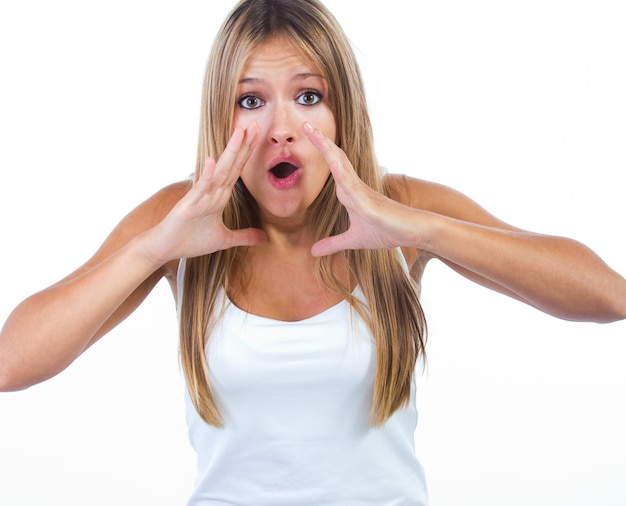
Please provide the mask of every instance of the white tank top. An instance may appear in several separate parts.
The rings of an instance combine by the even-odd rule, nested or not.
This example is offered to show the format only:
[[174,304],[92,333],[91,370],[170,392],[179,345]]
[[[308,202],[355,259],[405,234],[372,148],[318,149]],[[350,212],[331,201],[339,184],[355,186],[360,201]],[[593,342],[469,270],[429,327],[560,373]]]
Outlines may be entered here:
[[[265,506],[426,506],[427,494],[423,470],[414,453],[414,435],[417,419],[414,395],[415,385],[409,406],[396,412],[381,429],[368,426],[375,372],[375,353],[373,336],[346,300],[303,321],[283,322],[246,313],[233,304],[222,294],[225,310],[210,339],[207,350],[210,378],[218,406],[225,421],[223,428],[212,427],[201,419],[186,392],[186,409],[190,441],[197,454],[197,475],[194,492],[187,506],[247,505]],[[179,301],[185,263],[182,259],[179,271]],[[354,295],[364,299],[358,287]]]

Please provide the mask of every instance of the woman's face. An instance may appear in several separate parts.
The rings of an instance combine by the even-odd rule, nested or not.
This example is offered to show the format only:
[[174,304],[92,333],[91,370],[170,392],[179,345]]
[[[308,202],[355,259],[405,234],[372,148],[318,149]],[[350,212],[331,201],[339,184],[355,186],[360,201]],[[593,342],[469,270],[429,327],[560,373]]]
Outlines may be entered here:
[[283,38],[274,38],[261,46],[250,58],[245,67],[237,86],[234,122],[234,127],[246,127],[256,120],[260,128],[259,140],[241,175],[243,182],[256,201],[263,223],[300,221],[304,218],[306,211],[319,194],[329,176],[329,168],[321,154],[303,134],[303,124],[307,122],[319,129],[330,139],[336,140],[336,127],[335,120],[328,98],[328,83],[314,64],[305,59],[297,49]]

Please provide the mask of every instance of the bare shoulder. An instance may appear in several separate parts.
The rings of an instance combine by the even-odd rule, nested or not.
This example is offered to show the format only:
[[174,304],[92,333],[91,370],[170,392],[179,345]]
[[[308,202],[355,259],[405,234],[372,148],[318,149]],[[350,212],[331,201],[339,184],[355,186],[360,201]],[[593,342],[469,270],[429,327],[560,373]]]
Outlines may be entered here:
[[145,230],[155,225],[161,221],[184,195],[188,192],[192,185],[191,181],[181,181],[169,185],[161,189],[139,205],[128,214],[120,223],[118,228],[125,229],[133,236],[137,233]]
[[[416,178],[401,174],[387,174],[384,179],[386,195],[398,202],[410,207],[452,218],[485,226],[508,230],[517,230],[516,228],[498,219],[466,195],[450,187],[437,183]],[[415,279],[419,279],[427,263],[433,257],[427,252],[403,248],[403,253]]]
[[[190,180],[176,182],[162,188],[130,212],[118,225],[104,243],[101,249],[109,250],[116,249],[157,224],[164,218],[184,195],[188,192],[192,185]],[[175,278],[178,264],[177,260],[164,265],[161,274],[170,279]]]
[[472,199],[460,192],[450,187],[437,183],[416,178],[401,174],[387,174],[385,178],[385,183],[389,197],[405,205],[418,209],[477,224],[512,230],[516,228],[505,223],[494,216]]
[[[180,181],[162,188],[136,207],[125,216],[110,233],[96,252],[88,261],[75,271],[58,283],[61,283],[78,276],[114,253],[142,233],[159,223],[188,191],[192,185],[190,181]],[[177,260],[166,265],[154,275],[155,280],[164,276],[170,279],[176,276]]]

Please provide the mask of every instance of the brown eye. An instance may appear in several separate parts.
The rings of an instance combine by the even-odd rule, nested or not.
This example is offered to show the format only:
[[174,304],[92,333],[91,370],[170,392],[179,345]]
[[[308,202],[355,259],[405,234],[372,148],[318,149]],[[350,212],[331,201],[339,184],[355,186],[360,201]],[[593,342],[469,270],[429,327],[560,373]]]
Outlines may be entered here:
[[311,91],[307,91],[297,96],[297,103],[303,105],[310,106],[315,105],[322,100],[322,96],[319,92]]
[[239,99],[238,104],[241,108],[249,110],[253,110],[258,108],[264,105],[264,101],[259,98],[253,95],[247,95]]

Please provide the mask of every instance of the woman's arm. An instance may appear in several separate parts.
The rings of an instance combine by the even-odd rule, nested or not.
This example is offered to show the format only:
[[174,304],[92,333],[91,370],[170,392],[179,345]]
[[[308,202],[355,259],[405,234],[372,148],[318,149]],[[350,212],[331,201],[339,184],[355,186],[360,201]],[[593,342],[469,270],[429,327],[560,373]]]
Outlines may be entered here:
[[375,192],[360,181],[343,152],[317,130],[305,126],[303,130],[326,157],[337,186],[338,199],[347,207],[350,218],[350,229],[343,234],[321,240],[313,246],[313,255],[326,255],[343,249],[404,247],[421,252],[420,259],[437,258],[469,279],[523,301],[545,312],[563,319],[602,322],[608,322],[626,318],[626,280],[608,266],[587,247],[574,240],[528,232],[508,225],[495,218],[470,199],[452,189],[406,177],[389,177],[394,200]]
[[137,308],[162,277],[175,271],[173,265],[159,264],[152,259],[145,231],[157,224],[184,194],[189,185],[181,182],[164,189],[142,204],[121,221],[92,258],[76,271],[57,283],[29,297],[16,307],[7,320],[0,334],[0,390],[5,391],[22,389],[49,378],[63,370],[93,343],[123,320]]
[[510,226],[498,220],[469,198],[447,187],[410,178],[396,176],[396,185],[404,195],[401,200],[417,212],[422,231],[418,241],[417,248],[440,260],[469,279],[523,301],[547,313],[567,320],[609,322],[626,318],[626,281],[587,246],[568,238],[533,233]]
[[202,175],[193,186],[183,183],[167,187],[133,211],[119,224],[92,259],[68,277],[25,300],[11,314],[0,334],[0,391],[22,389],[51,377],[65,368],[93,343],[133,312],[163,276],[174,279],[178,259],[208,254],[221,249],[258,244],[267,239],[263,231],[254,229],[230,230],[223,225],[222,214],[236,181],[256,142],[259,130],[254,123],[246,130],[236,128],[227,146],[217,163],[208,157]]

